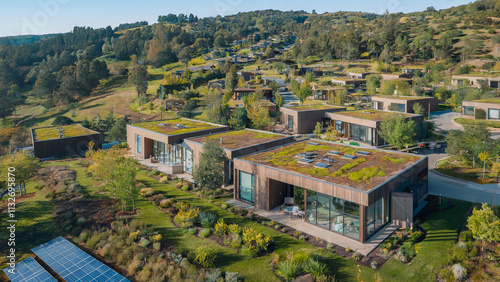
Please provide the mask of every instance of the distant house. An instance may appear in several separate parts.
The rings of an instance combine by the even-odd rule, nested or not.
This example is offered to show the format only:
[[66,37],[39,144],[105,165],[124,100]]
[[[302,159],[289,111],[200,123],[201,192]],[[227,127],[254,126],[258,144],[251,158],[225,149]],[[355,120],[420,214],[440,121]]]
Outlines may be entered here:
[[405,80],[412,81],[413,75],[414,74],[408,73],[382,73],[380,74],[383,80]]
[[102,133],[85,128],[78,124],[72,125],[56,126],[37,128],[31,130],[34,153],[35,156],[39,158],[65,157],[72,156],[84,156],[89,147],[89,143],[93,142],[95,148],[102,149],[103,138],[104,138]]
[[409,74],[413,75],[418,72],[422,73],[421,74],[425,73],[425,67],[413,66],[408,66],[401,69],[403,74]]
[[[244,96],[250,95],[255,93],[257,89],[245,87],[238,87],[233,90],[233,97],[231,97],[235,100],[242,100]],[[259,89],[263,91],[264,97],[264,98],[268,99],[272,99],[272,89],[267,87],[264,87]]]
[[462,117],[471,119],[475,119],[476,114],[479,109],[483,110],[486,114],[486,120],[500,120],[500,99],[479,99],[481,100],[467,101],[462,101]]
[[372,72],[349,72],[348,75],[351,79],[366,79],[367,76],[373,74]]
[[331,82],[334,84],[343,86],[348,85],[353,85],[354,87],[358,87],[365,86],[366,84],[366,79],[355,79],[343,77],[335,77],[331,79]]
[[249,81],[257,78],[257,76],[262,75],[262,73],[255,71],[241,71],[237,73],[239,76],[244,78],[247,82]]
[[321,68],[313,67],[303,67],[305,68],[300,68],[299,71],[298,75],[301,76],[303,76],[307,74],[308,73],[313,73],[316,77],[320,77],[323,76],[323,72]]
[[206,71],[213,72],[213,71],[215,67],[214,65],[209,65],[207,66],[196,66],[188,67],[189,70],[193,72],[197,72],[201,70],[204,71]]
[[337,106],[323,105],[314,105],[291,107],[284,107],[280,108],[281,116],[281,121],[288,129],[288,131],[294,134],[307,134],[313,132],[318,121],[319,122],[324,122],[326,117],[326,113],[331,112],[343,111],[347,108]]
[[208,89],[217,89],[221,90],[225,89],[225,79],[219,79],[215,80],[212,80],[208,82]]
[[480,88],[482,84],[487,87],[499,89],[500,80],[500,76],[475,75],[453,75],[452,78],[452,85],[457,86],[468,86]]
[[272,81],[274,81],[279,85],[277,86],[281,87],[285,86],[285,79],[284,79],[280,77],[267,77],[263,76],[262,78],[264,85],[268,86]]
[[421,104],[425,112],[424,114],[427,115],[431,112],[438,111],[438,99],[434,97],[408,96],[372,96],[372,101],[374,104],[374,109],[377,110],[389,111],[391,107],[395,109],[397,108],[399,112],[408,113],[414,113],[413,106],[417,103]]
[[346,88],[340,87],[324,86],[314,82],[309,84],[311,86],[313,91],[313,95],[312,97],[317,100],[328,100],[329,98],[329,94],[335,94],[335,92]]

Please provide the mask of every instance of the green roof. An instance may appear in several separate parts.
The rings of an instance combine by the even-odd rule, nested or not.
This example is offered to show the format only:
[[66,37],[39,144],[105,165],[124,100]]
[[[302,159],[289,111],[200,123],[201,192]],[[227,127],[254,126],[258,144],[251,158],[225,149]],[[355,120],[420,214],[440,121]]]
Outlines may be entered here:
[[375,110],[369,109],[364,110],[344,111],[332,113],[335,114],[353,117],[358,118],[375,121],[381,121],[388,117],[389,117],[394,114],[401,114],[405,116],[405,117],[409,117],[414,116],[409,114],[397,112],[390,112]]
[[335,109],[346,108],[344,107],[331,105],[317,104],[310,104],[312,105],[296,106],[292,107],[288,107],[288,109],[299,111],[318,110]]
[[133,124],[133,126],[168,135],[174,135],[193,132],[198,131],[211,129],[219,127],[219,126],[199,121],[177,118],[179,119],[174,119],[159,121],[148,122]]
[[[422,159],[422,157],[403,153],[387,151],[359,148],[311,139],[287,145],[286,145],[267,151],[250,155],[242,158],[247,161],[280,169],[292,172],[363,191],[368,191],[383,183],[407,168],[415,164]],[[299,161],[302,157],[297,155],[302,153],[316,153],[317,155],[313,162],[309,164]],[[332,158],[334,161],[329,168],[318,168],[314,165],[321,162],[325,164],[324,157]],[[348,155],[356,157],[353,159],[343,157]],[[363,152],[368,153],[368,155],[357,154]]]
[[481,99],[477,100],[471,101],[474,102],[489,103],[500,104],[500,99]]
[[83,127],[78,124],[72,124],[74,125],[57,126],[41,128],[34,129],[34,141],[42,141],[46,140],[66,138],[80,136],[96,134],[97,133],[89,129]]
[[[233,150],[243,148],[276,140],[278,139],[287,138],[288,136],[267,132],[258,131],[254,130],[244,129],[242,130],[232,131],[206,136],[192,138],[188,139],[199,143],[205,144],[206,142],[213,141],[217,142],[222,148]],[[222,145],[220,141],[222,137]]]
[[378,98],[376,97],[392,99],[409,100],[414,100],[427,99],[432,98],[434,97],[420,96],[396,96],[378,95],[374,95],[376,96],[372,96],[372,98]]

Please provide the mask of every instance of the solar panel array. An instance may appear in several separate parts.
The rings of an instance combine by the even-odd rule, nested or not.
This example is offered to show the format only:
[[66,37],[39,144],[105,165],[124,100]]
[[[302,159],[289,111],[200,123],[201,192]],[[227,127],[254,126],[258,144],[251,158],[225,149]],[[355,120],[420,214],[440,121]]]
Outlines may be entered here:
[[33,252],[45,263],[52,269],[59,274],[62,278],[68,282],[115,281],[130,281],[112,269],[97,260],[61,236],[46,243],[32,249]]
[[37,262],[31,257],[28,258],[15,264],[15,270],[13,274],[8,271],[11,268],[5,268],[4,271],[8,278],[13,282],[36,281],[34,282],[50,281],[57,282],[57,280],[53,277]]

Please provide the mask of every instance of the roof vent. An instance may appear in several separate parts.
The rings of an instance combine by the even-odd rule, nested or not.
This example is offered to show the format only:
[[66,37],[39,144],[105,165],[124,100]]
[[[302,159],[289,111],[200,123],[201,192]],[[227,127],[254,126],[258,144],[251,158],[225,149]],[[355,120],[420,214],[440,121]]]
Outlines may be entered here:
[[349,155],[345,154],[347,155],[343,155],[342,158],[349,159],[353,160],[359,158],[357,156]]
[[302,158],[298,160],[299,163],[308,164],[310,164],[314,162],[314,161],[315,160],[306,158]]
[[314,167],[319,168],[325,168],[325,169],[330,167],[331,165],[325,163],[319,162],[315,164]]
[[334,163],[336,162],[335,159],[331,158],[327,156],[326,156],[322,158],[321,157],[321,161],[328,163]]
[[371,152],[363,151],[359,151],[355,154],[363,156],[367,156],[371,154]]
[[316,146],[321,145],[319,143],[315,142],[309,142],[308,145]]
[[340,152],[338,151],[329,151],[328,154],[331,155],[340,155]]

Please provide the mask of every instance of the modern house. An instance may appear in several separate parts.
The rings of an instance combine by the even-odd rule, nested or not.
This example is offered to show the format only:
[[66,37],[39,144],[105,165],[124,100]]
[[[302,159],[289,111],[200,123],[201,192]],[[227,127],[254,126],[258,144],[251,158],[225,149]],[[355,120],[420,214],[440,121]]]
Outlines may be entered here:
[[184,144],[184,139],[192,137],[200,136],[228,131],[230,127],[183,118],[181,118],[149,122],[127,125],[127,141],[128,145],[131,149],[131,153],[143,160],[149,159],[153,162],[163,164],[172,169],[168,173],[176,174],[185,172],[192,173],[193,169],[193,152]]
[[471,119],[475,119],[476,115],[478,109],[483,109],[486,114],[485,119],[492,120],[500,120],[500,99],[479,99],[481,100],[469,101],[462,101],[462,117]]
[[295,134],[307,134],[313,132],[318,121],[319,122],[323,122],[325,119],[327,113],[343,111],[347,108],[344,107],[319,104],[315,105],[302,106],[290,107],[286,108],[284,107],[280,108],[281,116],[281,120],[282,124],[286,125],[289,131]]
[[84,156],[89,146],[90,141],[94,143],[94,148],[102,148],[103,138],[103,134],[83,127],[79,124],[72,124],[74,125],[56,126],[37,128],[31,130],[34,155],[39,158],[63,157],[70,156]]
[[340,85],[342,86],[349,85],[353,85],[354,87],[358,87],[365,86],[366,84],[366,79],[359,79],[343,77],[335,77],[331,79],[331,82],[336,85]]
[[499,89],[500,80],[500,76],[482,75],[477,75],[467,74],[465,75],[453,75],[451,81],[453,86],[468,86],[480,88],[483,85],[487,87]]
[[[357,110],[353,111],[328,112],[326,115],[330,120],[330,125],[334,127],[341,135],[350,139],[351,140],[363,143],[372,146],[382,146],[386,144],[385,140],[379,135],[380,125],[383,120],[394,113],[384,111],[372,110]],[[416,139],[421,139],[425,132],[423,125],[424,115],[401,113],[408,120],[414,120],[416,124]]]
[[254,94],[257,90],[262,90],[263,94],[266,99],[271,99],[273,95],[272,94],[272,89],[268,87],[264,87],[259,89],[244,87],[238,87],[233,90],[233,97],[231,97],[235,100],[243,100],[243,97]]
[[233,172],[234,165],[233,160],[238,157],[265,150],[289,143],[294,142],[294,137],[270,132],[247,129],[232,131],[221,133],[191,138],[185,140],[186,145],[193,151],[193,164],[197,166],[204,145],[208,142],[216,142],[222,147],[229,160],[225,164],[225,180],[226,184],[233,184],[234,177]]
[[234,159],[235,183],[235,199],[249,204],[259,209],[271,211],[285,204],[285,198],[292,199],[294,204],[302,210],[305,222],[363,243],[389,223],[395,224],[404,228],[412,226],[415,209],[428,193],[428,157],[390,151],[357,148],[313,139],[297,142]]
[[367,76],[373,74],[373,72],[349,72],[348,75],[350,78],[355,79],[366,79]]
[[408,81],[408,82],[412,81],[413,75],[412,73],[382,73],[379,75],[381,75],[383,80],[399,80]]
[[406,113],[414,113],[413,106],[418,103],[423,107],[425,111],[425,115],[429,115],[429,112],[433,112],[438,110],[438,99],[434,97],[410,96],[372,96],[371,99],[374,105],[373,108],[376,110],[390,111],[391,110]]

